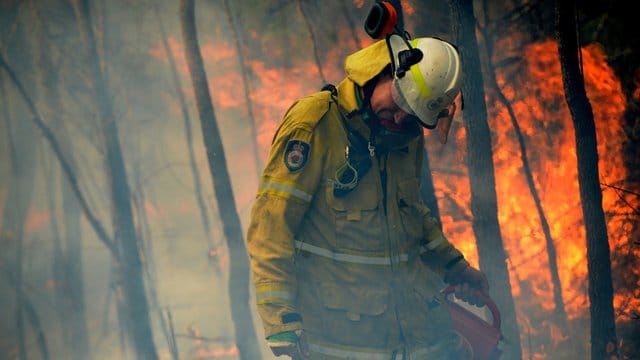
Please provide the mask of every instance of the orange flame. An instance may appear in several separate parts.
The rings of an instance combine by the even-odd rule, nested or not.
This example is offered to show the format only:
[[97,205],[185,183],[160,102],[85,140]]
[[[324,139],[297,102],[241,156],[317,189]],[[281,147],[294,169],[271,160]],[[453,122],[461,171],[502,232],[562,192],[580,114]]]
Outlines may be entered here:
[[237,347],[233,346],[228,348],[222,348],[222,347],[210,349],[203,347],[199,348],[194,357],[199,360],[214,359],[239,359],[240,354]]
[[[528,160],[557,252],[557,259],[565,309],[570,320],[588,317],[586,238],[577,179],[576,147],[572,121],[565,100],[556,43],[551,41],[529,45],[524,52],[522,69],[501,69],[497,75],[497,80],[514,110],[526,143]],[[507,109],[498,101],[487,96],[489,126],[491,127],[500,225],[504,245],[509,257],[511,283],[518,310],[518,321],[526,325],[532,310],[539,307],[548,312],[554,309],[554,305],[547,249],[538,214],[525,178],[519,148]],[[629,245],[630,225],[628,220],[633,210],[621,202],[620,193],[606,187],[607,184],[623,184],[627,175],[622,156],[624,137],[621,120],[626,102],[619,81],[607,64],[603,50],[597,44],[583,48],[582,55],[586,88],[593,110],[597,130],[600,180],[603,185],[603,207],[607,216],[608,237],[611,250]],[[465,135],[464,127],[454,129],[457,149],[439,148],[434,140],[429,145],[435,172],[434,181],[442,208],[444,229],[449,238],[477,265],[477,255],[470,224],[469,201],[469,189],[464,161]],[[613,303],[618,311],[625,312],[640,305],[639,297],[617,290]],[[555,341],[560,341],[566,334],[560,334],[556,325],[547,320],[545,326]],[[640,279],[640,269],[627,269],[631,273],[623,275]],[[640,205],[637,199],[629,197],[626,201],[637,209]]]

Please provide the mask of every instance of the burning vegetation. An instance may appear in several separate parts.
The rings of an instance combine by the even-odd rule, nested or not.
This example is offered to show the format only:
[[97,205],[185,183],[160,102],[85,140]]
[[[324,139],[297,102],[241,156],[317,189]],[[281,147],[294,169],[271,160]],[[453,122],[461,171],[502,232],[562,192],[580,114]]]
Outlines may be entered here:
[[[550,226],[551,236],[556,249],[558,269],[566,315],[571,325],[569,329],[562,331],[562,320],[553,317],[555,307],[549,262],[549,253],[531,192],[525,178],[516,132],[506,108],[492,92],[488,92],[487,100],[493,147],[500,226],[508,261],[524,352],[533,358],[547,358],[556,345],[576,336],[585,345],[589,341],[587,332],[589,311],[585,234],[578,186],[575,137],[569,112],[565,102],[556,43],[550,40],[526,46],[521,61],[501,68],[497,75],[498,82],[514,111],[526,148],[528,161],[544,213]],[[617,323],[633,323],[632,315],[640,305],[637,291],[640,278],[640,270],[636,264],[640,251],[632,239],[638,236],[637,210],[640,205],[637,195],[623,189],[629,178],[622,154],[625,138],[620,120],[624,112],[626,102],[618,80],[608,65],[601,47],[593,43],[582,50],[586,89],[592,105],[597,129],[600,174],[614,273]],[[465,132],[459,123],[451,132],[456,144],[454,149],[441,148],[433,141],[429,148],[433,157],[432,164],[445,232],[471,258],[477,261],[471,228],[469,205],[469,187],[464,162]]]
[[[524,359],[568,358],[569,353],[586,359],[589,348],[589,306],[586,237],[577,177],[576,141],[571,116],[565,100],[557,44],[554,40],[524,42],[519,33],[513,33],[494,44],[496,56],[491,59],[496,69],[483,75],[494,77],[505,103],[489,80],[485,80],[488,119],[491,133],[500,229],[507,260]],[[255,194],[259,164],[263,163],[276,127],[287,108],[295,99],[320,89],[324,79],[335,84],[343,77],[342,60],[345,55],[372,42],[365,35],[341,23],[333,25],[329,39],[315,38],[325,47],[323,55],[314,61],[310,49],[317,45],[299,29],[307,29],[298,16],[288,16],[277,33],[270,29],[260,32],[247,25],[244,37],[254,47],[244,46],[245,62],[241,64],[227,28],[218,24],[209,28],[211,33],[202,34],[200,44],[215,108],[227,152],[229,167],[239,211],[246,215]],[[625,122],[631,101],[640,102],[640,76],[635,77],[635,89],[625,94],[623,82],[613,70],[602,46],[594,43],[582,48],[581,57],[586,89],[593,111],[597,134],[599,174],[611,253],[616,323],[621,350],[631,356],[640,352],[640,178],[637,143],[630,142]],[[442,226],[446,235],[474,265],[479,265],[472,224],[468,170],[465,162],[466,136],[462,120],[466,109],[456,114],[447,145],[440,144],[436,133],[426,132],[427,146]],[[189,325],[186,338],[189,356],[200,359],[239,358],[238,350],[230,340],[221,341],[215,336],[206,336]],[[178,29],[168,34],[169,47],[182,80],[182,89],[191,104],[194,98],[184,47]],[[143,199],[144,207],[155,211],[150,217],[166,221],[171,216],[193,219],[196,207],[185,200],[155,204]],[[32,208],[24,223],[29,235],[46,229],[62,215],[53,214],[50,209]],[[177,120],[182,116],[179,102],[172,91],[161,90],[154,113]],[[203,257],[222,274],[229,269],[229,255],[221,240],[205,249]],[[155,38],[143,50],[154,69],[169,72],[170,63],[161,41]],[[417,2],[402,1],[409,29],[422,10]],[[43,287],[52,292],[62,285],[48,274]],[[12,232],[0,234],[5,243],[18,243]],[[204,152],[201,148],[195,161],[205,168]],[[9,191],[0,187],[0,200],[9,199]],[[4,346],[0,336],[0,350],[11,347],[11,354],[18,353],[12,344]],[[183,145],[172,133],[171,148]],[[267,3],[271,12],[287,5]],[[222,238],[217,222],[212,231],[216,238]],[[366,8],[366,2],[359,0],[353,2],[357,8]],[[9,267],[3,256],[0,260],[0,271]],[[152,255],[147,254],[145,266],[151,266]],[[533,189],[527,179],[527,172],[532,177]],[[242,97],[246,89],[250,104]],[[155,228],[155,234],[169,230]],[[243,82],[242,71],[249,81]]]

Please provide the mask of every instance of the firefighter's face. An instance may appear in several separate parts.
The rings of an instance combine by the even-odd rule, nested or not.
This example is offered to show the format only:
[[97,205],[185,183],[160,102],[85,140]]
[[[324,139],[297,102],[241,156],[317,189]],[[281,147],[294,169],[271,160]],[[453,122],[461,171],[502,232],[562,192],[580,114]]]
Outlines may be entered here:
[[415,126],[416,119],[398,107],[398,105],[393,101],[392,90],[393,82],[391,76],[383,76],[378,82],[371,96],[370,102],[372,111],[378,118],[381,124],[390,131],[401,132],[413,130]]

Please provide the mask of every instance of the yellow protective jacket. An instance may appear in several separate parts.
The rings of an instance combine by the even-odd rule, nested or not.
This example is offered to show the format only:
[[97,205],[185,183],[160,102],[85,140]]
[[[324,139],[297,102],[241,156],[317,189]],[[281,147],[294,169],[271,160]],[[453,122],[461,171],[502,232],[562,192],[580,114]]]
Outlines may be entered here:
[[[356,90],[383,69],[385,63],[375,64],[360,74],[349,67],[367,55],[358,52],[347,59],[347,78],[338,85],[338,95],[332,98],[330,91],[322,91],[299,100],[289,109],[275,135],[252,211],[247,239],[258,310],[267,336],[286,331],[304,329],[312,352],[321,358],[388,359],[394,354],[411,354],[417,359],[425,351],[434,356],[446,346],[451,330],[450,317],[439,291],[445,274],[460,271],[469,264],[445,238],[420,196],[419,187],[424,140],[420,137],[403,150],[390,152],[374,158],[370,169],[354,190],[342,197],[334,196],[335,172],[345,164],[345,149],[348,143],[342,116],[357,109]],[[345,120],[368,140],[369,129],[358,115]]]

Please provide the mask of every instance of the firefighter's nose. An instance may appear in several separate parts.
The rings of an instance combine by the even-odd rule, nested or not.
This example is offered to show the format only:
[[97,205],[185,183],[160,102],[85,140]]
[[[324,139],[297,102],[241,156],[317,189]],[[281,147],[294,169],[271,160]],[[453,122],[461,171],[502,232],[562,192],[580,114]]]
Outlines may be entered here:
[[394,113],[394,121],[396,125],[400,125],[400,126],[404,125],[411,120],[407,113],[402,110],[399,110]]

